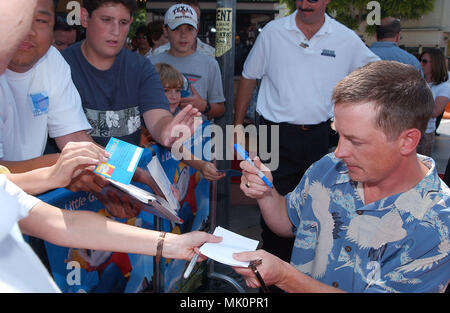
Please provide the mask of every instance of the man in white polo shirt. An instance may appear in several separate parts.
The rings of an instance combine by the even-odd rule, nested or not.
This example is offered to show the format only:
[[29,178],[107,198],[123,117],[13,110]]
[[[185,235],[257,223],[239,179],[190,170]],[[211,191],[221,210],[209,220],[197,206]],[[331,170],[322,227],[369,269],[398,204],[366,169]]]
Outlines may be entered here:
[[[278,147],[271,147],[270,126],[279,125],[279,150],[280,156],[278,168],[272,172],[276,189],[283,195],[294,189],[309,166],[328,152],[330,131],[329,121],[333,116],[333,105],[331,99],[332,89],[338,81],[354,70],[370,62],[380,60],[364,44],[354,32],[328,16],[325,12],[329,0],[296,0],[297,10],[291,15],[272,21],[263,28],[245,62],[235,104],[234,125],[242,125],[257,79],[262,79],[258,96],[256,110],[260,116],[260,124],[268,126],[268,138],[261,138],[268,144],[267,152]],[[289,262],[292,249],[293,240],[278,237],[270,231],[262,219],[262,232],[263,248]]]

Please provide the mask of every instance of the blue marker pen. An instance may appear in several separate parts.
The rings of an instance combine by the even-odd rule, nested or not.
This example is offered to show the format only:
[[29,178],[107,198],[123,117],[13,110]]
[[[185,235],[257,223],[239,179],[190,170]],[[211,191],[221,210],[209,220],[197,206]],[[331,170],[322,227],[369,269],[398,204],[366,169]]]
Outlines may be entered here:
[[[248,154],[242,146],[238,144],[234,144],[234,146],[239,155],[246,161],[251,165],[256,168],[256,167],[252,160],[250,159]],[[268,187],[273,188],[273,186],[272,184],[262,172],[261,170],[258,170],[258,175],[264,182]]]

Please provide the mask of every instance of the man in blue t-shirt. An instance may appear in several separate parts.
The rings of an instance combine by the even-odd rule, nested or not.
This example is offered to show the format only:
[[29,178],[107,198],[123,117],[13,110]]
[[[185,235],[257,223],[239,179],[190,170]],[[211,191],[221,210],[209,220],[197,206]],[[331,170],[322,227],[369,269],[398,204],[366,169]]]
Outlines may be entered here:
[[137,7],[135,1],[128,0],[116,1],[107,0],[93,1],[86,0],[81,11],[81,25],[86,28],[86,39],[64,50],[62,54],[71,67],[72,78],[81,96],[83,107],[89,122],[93,129],[91,136],[98,143],[105,146],[112,136],[139,146],[141,122],[142,119],[155,140],[165,146],[171,146],[176,139],[171,134],[176,125],[186,125],[193,131],[193,117],[197,116],[197,110],[189,106],[174,118],[169,111],[169,107],[158,74],[149,60],[137,54],[123,48],[132,20],[132,14]]
[[[132,19],[132,14],[137,9],[136,0],[122,0],[118,1],[106,0],[84,0],[84,6],[81,10],[81,25],[86,28],[86,39],[64,50],[62,54],[71,68],[72,79],[80,94],[82,101],[82,105],[92,129],[90,134],[94,141],[105,147],[112,136],[136,145],[140,144],[141,120],[156,141],[166,147],[171,147],[177,139],[173,134],[189,130],[193,135],[194,127],[194,117],[202,115],[198,110],[189,105],[174,117],[170,112],[168,102],[157,72],[149,60],[137,54],[123,49]],[[84,185],[95,183],[101,188],[106,184],[101,177],[90,172],[86,172],[78,181],[71,181],[71,191],[84,190]],[[132,180],[143,182],[152,185],[144,171],[137,170]],[[123,210],[118,207],[122,213],[114,215],[120,217],[128,216],[129,210]]]

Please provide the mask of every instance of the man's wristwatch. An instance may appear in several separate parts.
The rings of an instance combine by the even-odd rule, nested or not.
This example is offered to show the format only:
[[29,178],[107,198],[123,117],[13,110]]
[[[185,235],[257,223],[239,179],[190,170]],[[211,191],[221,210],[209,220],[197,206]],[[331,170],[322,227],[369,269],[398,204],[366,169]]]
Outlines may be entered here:
[[211,109],[211,106],[209,102],[207,100],[206,102],[206,106],[203,112],[204,114],[208,113]]

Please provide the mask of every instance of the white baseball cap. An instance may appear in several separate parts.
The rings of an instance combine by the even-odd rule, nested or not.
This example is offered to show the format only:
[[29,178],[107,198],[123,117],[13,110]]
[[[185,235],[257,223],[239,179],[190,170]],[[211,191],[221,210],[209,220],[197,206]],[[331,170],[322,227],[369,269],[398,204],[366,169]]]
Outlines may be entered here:
[[183,24],[188,24],[192,26],[196,29],[198,29],[198,24],[197,15],[194,9],[190,6],[186,4],[175,4],[169,8],[166,12],[164,20],[164,24],[170,26],[168,27],[172,30]]

